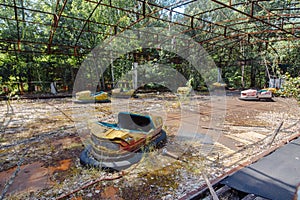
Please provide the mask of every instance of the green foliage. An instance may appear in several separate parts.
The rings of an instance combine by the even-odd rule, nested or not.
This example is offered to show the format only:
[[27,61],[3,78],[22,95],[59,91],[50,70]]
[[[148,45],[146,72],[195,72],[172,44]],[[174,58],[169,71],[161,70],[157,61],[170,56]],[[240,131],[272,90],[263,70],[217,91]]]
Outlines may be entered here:
[[285,82],[284,82],[282,90],[280,92],[281,95],[287,97],[293,97],[297,99],[300,103],[300,78],[299,76],[295,77],[293,77],[288,73],[286,73],[285,76]]
[[[0,42],[1,49],[9,49],[14,51],[0,54],[0,86],[8,85],[12,91],[20,91],[20,84],[24,84],[24,88],[30,92],[34,92],[34,86],[39,84],[44,92],[48,90],[50,81],[56,81],[71,88],[75,79],[77,71],[87,51],[94,48],[107,38],[131,28],[148,27],[158,26],[168,28],[175,24],[190,25],[191,21],[184,15],[177,14],[173,11],[172,18],[174,24],[166,22],[170,19],[170,11],[151,6],[146,3],[144,8],[142,2],[123,0],[115,1],[103,0],[98,6],[97,1],[90,1],[72,0],[63,5],[65,1],[45,0],[27,0],[25,1],[16,1],[17,7],[30,9],[18,9],[17,13],[19,30],[16,29],[17,25],[14,8],[9,6],[0,11],[0,38],[6,39]],[[299,41],[286,41],[270,42],[266,50],[263,44],[257,43],[255,34],[246,36],[241,35],[240,39],[233,37],[232,41],[221,39],[220,35],[225,35],[224,26],[230,25],[226,33],[228,37],[245,32],[264,32],[264,27],[252,22],[231,24],[237,19],[244,19],[244,15],[238,12],[233,12],[229,9],[218,9],[219,5],[211,1],[196,1],[181,7],[187,14],[196,16],[193,22],[194,30],[187,31],[189,27],[183,27],[187,35],[198,41],[207,41],[202,43],[218,67],[222,69],[222,76],[225,82],[229,87],[240,88],[242,84],[242,78],[241,61],[250,61],[244,63],[244,77],[245,87],[262,87],[267,83],[266,72],[266,67],[263,63],[263,57],[266,61],[271,73],[278,76],[280,70],[294,74],[298,74],[300,70],[300,54]],[[158,70],[156,65],[167,65],[184,76],[186,80],[192,80],[189,84],[195,89],[205,89],[207,82],[211,83],[217,80],[217,71],[211,71],[206,74],[201,74],[188,63],[171,52],[159,51],[154,49],[145,51],[135,41],[124,38],[121,44],[117,44],[116,51],[125,48],[128,44],[135,45],[138,53],[142,54],[138,62],[146,67],[138,70],[145,70],[142,77],[145,81],[150,74],[157,74],[162,80],[159,84],[163,84],[164,79],[171,79],[170,74],[167,70]],[[132,53],[120,57],[106,70],[101,78],[102,86],[108,83],[116,82],[132,69],[133,58]],[[262,6],[254,5],[252,12],[256,16],[265,16],[272,7],[285,7],[290,1],[259,2]],[[167,7],[179,1],[173,0],[150,0],[149,3]],[[250,14],[251,9],[250,0],[235,6],[240,10]],[[280,35],[274,32],[267,34],[267,39],[276,41]],[[62,10],[61,16],[55,30],[55,19]],[[50,50],[47,45],[50,42],[49,33],[53,33]],[[15,5],[12,1],[5,0],[3,4]],[[145,12],[145,16],[128,12],[129,10],[138,13]],[[32,41],[36,43],[30,45],[22,41]],[[294,28],[286,23],[283,28]],[[297,10],[290,10],[291,14],[297,14]],[[278,70],[284,63],[288,67]],[[20,43],[3,41],[15,41],[20,38]],[[75,57],[75,50],[69,47],[76,47],[77,57]],[[216,26],[209,23],[213,22],[223,26]],[[153,17],[146,17],[150,12]],[[233,30],[244,30],[239,33]],[[290,45],[296,46],[290,49]],[[39,54],[33,52],[44,52]],[[58,56],[63,54],[67,56]]]

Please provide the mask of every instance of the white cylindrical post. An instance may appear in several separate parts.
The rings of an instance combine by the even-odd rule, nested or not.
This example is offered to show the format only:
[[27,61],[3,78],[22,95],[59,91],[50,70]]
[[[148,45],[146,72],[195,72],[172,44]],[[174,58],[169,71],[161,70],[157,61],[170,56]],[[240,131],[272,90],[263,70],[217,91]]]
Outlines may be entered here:
[[137,84],[138,79],[137,75],[138,77],[137,70],[138,64],[139,63],[135,62],[133,64],[133,89],[137,89],[137,86],[138,82]]
[[220,67],[218,67],[218,73],[217,82],[220,83],[222,78],[221,77],[222,71]]

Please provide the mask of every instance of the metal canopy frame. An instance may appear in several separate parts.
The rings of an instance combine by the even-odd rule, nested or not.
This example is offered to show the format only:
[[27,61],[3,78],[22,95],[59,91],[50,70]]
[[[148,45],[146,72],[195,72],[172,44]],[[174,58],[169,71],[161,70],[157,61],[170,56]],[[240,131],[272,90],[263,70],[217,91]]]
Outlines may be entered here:
[[[67,5],[72,0],[57,0],[53,11],[42,11],[34,8],[34,6],[24,6],[24,0],[14,0],[10,2],[6,0],[0,0],[0,6],[4,9],[11,9],[14,13],[12,17],[0,16],[1,23],[14,24],[12,32],[16,33],[16,37],[0,38],[0,52],[9,52],[14,51],[26,53],[53,54],[75,56],[82,56],[89,52],[100,42],[106,38],[117,34],[126,30],[151,25],[152,21],[161,22],[165,22],[171,26],[175,25],[180,28],[181,34],[187,34],[193,38],[209,51],[220,48],[234,48],[235,45],[243,43],[243,45],[258,45],[262,47],[267,48],[281,41],[294,41],[293,47],[298,48],[297,42],[300,38],[300,2],[296,1],[283,1],[276,4],[283,6],[274,7],[274,1],[266,0],[195,0],[167,1],[169,4],[164,3],[158,4],[154,1],[146,0],[133,0],[134,7],[128,8],[119,6],[117,1],[109,0],[84,0],[81,4],[89,4],[94,8],[87,13],[87,17],[77,16],[73,16],[69,14]],[[127,16],[130,20],[130,24],[125,26],[119,21],[117,23],[98,21],[91,19],[96,12],[101,12],[101,7],[110,9],[122,13],[122,17]],[[21,24],[29,26],[31,25],[48,28],[50,32],[39,37],[35,41],[22,38]],[[20,13],[30,13],[33,15],[41,15],[52,19],[51,23],[44,21],[40,22],[34,21],[27,17],[20,17]],[[80,42],[84,34],[88,34],[94,37],[102,36],[97,42],[85,46]],[[192,5],[196,7],[204,4],[208,4],[212,7],[196,13],[182,10]],[[68,38],[58,41],[56,35],[69,32],[75,37],[72,39]],[[224,15],[225,10],[239,14],[234,17]],[[70,26],[67,22],[75,21],[82,26],[74,27]],[[221,19],[206,18],[211,15],[212,16],[221,15],[225,16]],[[172,18],[172,15],[176,15],[180,20]],[[256,9],[260,9],[260,13],[256,13]]]

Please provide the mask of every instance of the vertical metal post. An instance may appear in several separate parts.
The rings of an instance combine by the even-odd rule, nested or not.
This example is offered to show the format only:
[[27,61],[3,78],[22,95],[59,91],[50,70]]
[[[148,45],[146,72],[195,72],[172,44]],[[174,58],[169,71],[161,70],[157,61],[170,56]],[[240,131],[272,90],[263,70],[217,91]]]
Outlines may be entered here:
[[245,86],[244,79],[244,67],[245,67],[243,63],[242,67],[241,72],[242,70],[241,80],[242,88],[246,87]]
[[133,80],[133,89],[137,89],[137,85],[138,77],[136,76],[138,76],[137,72],[138,64],[139,63],[135,62],[133,64],[133,78],[132,76]]
[[241,47],[243,58],[243,62],[241,68],[241,80],[242,88],[246,87],[245,86],[244,79],[244,70],[246,62],[245,57],[244,47],[242,41],[241,43]]
[[113,63],[114,59],[113,61],[112,51],[110,51],[110,56],[111,68],[111,72],[112,84],[112,88],[111,89],[115,88],[114,87],[114,81],[115,83],[114,78],[114,68],[113,70],[114,66]]
[[218,68],[218,74],[217,81],[218,83],[221,82],[221,76],[222,70],[219,66]]

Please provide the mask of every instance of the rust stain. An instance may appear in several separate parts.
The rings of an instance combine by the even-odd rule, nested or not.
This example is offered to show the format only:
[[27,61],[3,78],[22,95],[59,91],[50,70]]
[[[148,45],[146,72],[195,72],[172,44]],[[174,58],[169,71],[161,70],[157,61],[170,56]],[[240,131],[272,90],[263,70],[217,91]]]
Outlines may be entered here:
[[80,197],[74,197],[70,200],[82,200],[84,198]]
[[113,186],[108,186],[110,187],[106,187],[104,191],[101,193],[101,197],[102,199],[117,200],[123,200],[123,198],[122,198],[117,195],[119,191],[119,189]]
[[[34,163],[26,165],[21,166],[19,171],[13,182],[10,186],[8,192],[9,193],[13,193],[30,192],[39,190],[48,187],[52,186],[53,184],[54,183],[49,180],[50,173],[49,175],[49,169],[43,167],[43,163],[39,162],[34,162]],[[13,168],[6,171],[1,172],[0,175],[0,189],[3,190],[5,186],[10,179],[14,172],[15,172],[16,168]]]
[[69,169],[71,164],[71,161],[73,160],[69,159],[65,159],[67,160],[63,160],[59,161],[59,165],[57,166],[53,166],[55,167],[51,166],[50,169],[51,173],[55,172],[56,171],[65,171]]
[[[64,160],[60,160],[58,166],[44,167],[44,163],[39,162],[35,162],[30,164],[21,166],[19,171],[13,182],[8,189],[8,193],[14,193],[33,192],[52,186],[55,184],[50,178],[54,172],[59,171],[65,171],[69,169],[71,164],[72,159],[68,159]],[[0,172],[0,191],[3,190],[13,174],[16,170],[16,166],[6,171]]]

